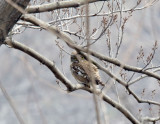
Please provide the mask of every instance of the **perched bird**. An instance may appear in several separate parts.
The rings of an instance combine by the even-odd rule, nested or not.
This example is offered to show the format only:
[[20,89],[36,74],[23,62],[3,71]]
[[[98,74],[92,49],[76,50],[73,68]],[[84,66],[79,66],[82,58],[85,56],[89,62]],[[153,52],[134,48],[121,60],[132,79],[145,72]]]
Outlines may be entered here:
[[72,52],[71,57],[71,62],[70,69],[72,73],[72,74],[76,80],[85,85],[90,87],[90,85],[92,78],[93,78],[96,84],[99,85],[99,84],[103,86],[104,86],[104,83],[102,83],[100,77],[98,68],[94,64],[89,62],[85,56],[81,54],[76,52]]

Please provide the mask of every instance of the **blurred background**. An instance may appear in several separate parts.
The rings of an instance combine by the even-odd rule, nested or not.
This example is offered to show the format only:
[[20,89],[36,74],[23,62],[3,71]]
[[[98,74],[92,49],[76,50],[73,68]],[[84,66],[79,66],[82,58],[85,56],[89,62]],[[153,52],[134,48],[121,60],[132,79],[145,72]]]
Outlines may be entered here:
[[[0,48],[0,81],[13,101],[23,120],[28,124],[64,124],[62,123],[71,124],[95,124],[96,120],[95,109],[92,94],[81,90],[69,93],[65,92],[66,88],[61,84],[56,84],[59,82],[48,68],[31,57],[22,52],[3,45]],[[160,3],[159,1],[155,4],[145,9],[134,11],[125,25],[123,40],[117,59],[127,64],[140,67],[144,67],[145,63],[141,60],[137,65],[137,57],[142,47],[146,58],[151,52],[156,40],[158,43],[158,48],[152,61],[152,65],[159,66],[159,52],[160,26],[159,22],[160,18]],[[70,48],[62,41],[47,31],[30,28],[22,28],[23,32],[13,36],[14,39],[32,48],[54,62],[58,68],[62,71],[64,75],[74,83],[78,83],[72,76],[70,70],[70,55],[61,50],[58,45],[62,46],[69,54],[74,51]],[[153,115],[158,115],[158,111],[160,108],[156,106],[151,106],[147,104],[140,104],[130,95],[126,92],[125,88],[118,84],[116,85],[121,103],[138,118],[144,115],[152,116]],[[160,102],[159,95],[160,91],[158,91],[159,85],[155,79],[149,78],[145,78],[131,87],[139,97],[154,100]],[[11,107],[1,91],[0,92],[0,124],[17,124],[19,123]],[[107,123],[122,124],[132,123],[124,117],[121,113],[107,103],[101,102],[101,113],[106,115]],[[106,37],[103,37],[98,41],[90,48],[107,56],[109,55],[107,45]],[[110,78],[101,71],[102,80],[108,83],[109,87],[105,93],[113,99],[117,101],[116,89],[112,81],[107,82]],[[118,39],[118,27],[116,24],[110,27],[111,36],[112,54],[114,58],[116,51],[116,43]],[[40,14],[35,15],[41,19],[48,22],[56,20],[56,16],[51,16],[51,12]],[[103,17],[93,17],[90,19],[91,23],[91,30],[95,28]],[[136,3],[130,0],[123,5],[123,9],[126,10],[132,8]],[[98,9],[102,6],[103,2],[92,3],[90,9],[91,13],[97,11],[95,8],[95,4]],[[71,32],[79,29],[74,24],[69,26]],[[83,40],[80,40],[74,36],[68,35],[75,41],[81,44]],[[48,3],[41,0],[42,1],[32,1],[31,4]],[[139,8],[143,7],[148,1],[143,1],[141,6],[137,7]],[[123,12],[123,16],[127,17],[130,15]],[[114,68],[114,72],[121,69]],[[129,72],[125,72],[129,75],[134,74]],[[77,23],[82,20],[77,19]],[[104,63],[97,60],[96,61],[103,64]],[[102,13],[108,11],[102,10]],[[107,3],[103,6],[107,7]],[[139,76],[141,75],[136,75],[135,78]],[[58,28],[62,29],[55,24]]]

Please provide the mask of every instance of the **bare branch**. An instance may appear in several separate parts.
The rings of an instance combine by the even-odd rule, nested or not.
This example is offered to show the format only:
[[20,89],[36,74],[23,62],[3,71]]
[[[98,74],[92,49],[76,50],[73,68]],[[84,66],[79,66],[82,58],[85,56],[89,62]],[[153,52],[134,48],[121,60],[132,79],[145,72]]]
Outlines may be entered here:
[[97,89],[95,91],[93,88],[89,88],[85,87],[84,86],[79,84],[75,85],[74,85],[65,77],[63,75],[58,69],[53,62],[44,57],[32,49],[16,41],[11,41],[10,39],[6,39],[6,44],[14,48],[24,52],[25,53],[31,56],[37,60],[41,63],[48,67],[54,74],[56,78],[60,80],[67,88],[69,92],[76,91],[74,90],[82,89],[87,91],[91,93],[97,93],[95,94],[100,96],[100,98],[101,98],[105,101],[112,105],[112,106],[116,108],[126,116],[130,121],[136,123],[134,124],[139,124],[138,120],[136,120],[134,116],[126,109],[122,106],[116,102],[112,100],[107,96],[103,94],[105,93],[103,93]]
[[25,123],[21,116],[20,117],[20,113],[19,113],[17,108],[14,102],[9,95],[3,86],[1,82],[0,83],[0,87],[3,94],[6,99],[13,110],[17,118],[20,123],[21,124],[25,124]]
[[130,88],[127,88],[127,89],[130,95],[131,93],[132,95],[137,101],[137,102],[142,103],[146,103],[160,106],[160,103],[158,102],[153,101],[149,100],[140,99]]
[[63,75],[53,62],[48,59],[45,57],[39,54],[39,53],[32,49],[16,41],[12,41],[9,39],[6,40],[7,45],[8,45],[16,49],[20,50],[36,59],[37,60],[41,63],[47,66],[53,73],[57,79],[58,79],[67,87],[68,91],[74,91],[76,88],[76,86],[74,85],[64,76]]
[[97,90],[93,90],[93,88],[88,88],[83,86],[79,84],[77,85],[73,85],[67,78],[63,76],[56,66],[55,67],[54,63],[49,60],[38,53],[32,49],[16,41],[7,40],[6,43],[14,48],[22,51],[31,56],[40,62],[45,65],[53,72],[56,77],[57,78],[62,81],[62,82],[68,89],[68,91],[74,91],[80,89],[82,89],[92,93],[94,92],[95,93],[98,95],[100,95],[102,99],[110,104],[114,107],[116,108],[124,114],[130,121],[135,123],[136,124],[140,123],[136,120],[134,116],[126,109],[119,104],[112,100],[107,96],[102,93],[96,89]]
[[[90,17],[99,16],[103,16],[107,14],[110,16],[104,19],[108,20],[104,22],[109,26],[104,27],[102,22],[99,28],[93,28],[93,32],[98,30],[102,28],[104,29],[100,34],[97,40],[104,34],[107,37],[111,37],[107,35],[107,29],[109,33],[108,27],[112,25],[116,23],[117,17],[114,22],[114,13],[119,12],[120,15],[115,15],[115,17],[120,16],[119,32],[118,36],[119,36],[118,42],[117,53],[116,57],[119,53],[119,49],[121,46],[123,39],[123,33],[126,21],[129,17],[134,11],[143,9],[153,5],[157,0],[153,0],[149,2],[144,6],[140,8],[137,8],[142,0],[137,0],[137,5],[131,9],[123,10],[123,6],[119,7],[120,2],[116,2],[117,5],[114,12],[114,4],[110,5],[110,3],[108,3],[109,10],[111,11],[110,13],[100,13],[100,11],[98,13],[90,15],[87,6],[86,9],[83,6],[81,11],[83,11],[80,16],[73,16],[74,10],[69,11],[68,9],[62,11],[63,15],[65,12],[66,16],[61,16],[61,10],[57,10],[56,9],[66,8],[73,7],[78,7],[87,4],[87,0],[81,0],[61,1],[48,4],[32,6],[28,7],[26,11],[17,4],[9,0],[5,0],[11,5],[23,14],[24,14],[21,19],[26,21],[25,25],[29,26],[33,28],[42,29],[46,30],[64,41],[70,48],[74,49],[78,52],[83,54],[87,57],[88,61],[96,65],[99,69],[103,71],[117,83],[117,82],[123,86],[123,88],[125,87],[129,94],[133,96],[137,101],[139,103],[144,103],[156,105],[160,106],[160,103],[155,101],[142,99],[138,96],[134,90],[131,90],[130,86],[136,82],[146,77],[151,77],[157,79],[160,83],[160,76],[156,70],[148,68],[146,69],[147,66],[152,64],[152,59],[154,59],[155,49],[150,55],[147,60],[147,65],[143,68],[128,65],[116,59],[111,58],[112,54],[112,47],[109,56],[111,57],[108,57],[89,49],[90,47],[89,41],[92,34],[90,36],[89,24],[91,24],[89,20]],[[97,119],[99,124],[101,120],[99,116],[98,103],[99,102],[96,98],[98,97],[111,105],[121,112],[125,117],[135,124],[140,124],[141,122],[130,112],[118,102],[114,101],[108,96],[104,93],[105,91],[94,87],[94,82],[92,87],[86,87],[81,84],[75,84],[70,81],[57,67],[54,62],[51,61],[34,50],[23,44],[16,41],[10,39],[6,39],[5,44],[6,44],[25,53],[34,58],[44,65],[48,67],[48,68],[54,75],[58,79],[66,86],[68,92],[72,92],[81,89],[89,92],[93,94],[95,101],[97,113]],[[58,17],[55,19],[60,21],[53,26],[52,27],[53,23],[47,23],[41,20],[30,14],[27,14],[27,12],[32,13],[37,13],[49,11],[53,11],[52,10],[56,10],[54,14]],[[123,71],[125,70],[135,72],[127,83],[126,81],[127,78],[120,77],[112,72],[115,64],[118,67]],[[64,30],[68,33],[84,39],[85,43],[87,40],[87,47],[83,47],[79,45],[75,44],[72,38],[67,35]],[[111,66],[111,70],[103,66],[91,59],[90,60],[90,55],[99,59],[99,60],[103,60],[104,64],[109,63]],[[86,17],[86,21],[82,18],[81,22],[83,26],[79,25],[77,20],[63,22],[65,19],[68,20],[75,18],[80,18],[78,17]],[[70,25],[74,24],[80,29],[77,33],[72,33],[70,30]],[[154,122],[160,119],[156,118],[145,117],[142,121],[149,121]],[[123,12],[128,12],[129,16],[122,21],[122,17]],[[140,73],[142,75],[131,82],[131,81],[136,73]],[[88,0],[88,4],[89,3],[100,1],[110,1],[108,0]],[[112,45],[110,40],[108,44],[108,48],[110,44]],[[84,9],[87,10],[84,15]],[[56,25],[61,28],[59,29],[55,26]],[[77,9],[77,14],[80,11]],[[118,5],[118,12],[116,10]],[[61,50],[64,49],[59,46]],[[97,32],[94,36],[98,35]],[[111,18],[110,21],[107,19]],[[92,80],[92,75],[91,78],[92,82],[94,79]],[[101,10],[102,11],[103,6]],[[112,6],[112,12],[111,10]],[[24,25],[24,23],[21,24]],[[119,93],[116,94],[119,95]],[[158,47],[153,47],[156,48]]]
[[146,122],[144,121],[151,122],[155,122],[160,120],[160,117],[143,117],[142,120],[142,122]]
[[[21,18],[23,19],[30,22],[43,28],[51,32],[57,36],[58,37],[64,40],[67,44],[69,46],[72,48],[85,52],[87,52],[87,49],[81,47],[76,45],[76,43],[75,45],[70,37],[69,37],[63,32],[59,30],[55,27],[50,25],[49,24],[42,21],[43,20],[38,19],[33,16],[26,14]],[[103,60],[118,66],[126,70],[140,73],[144,74],[157,79],[160,80],[160,76],[152,72],[146,70],[146,71],[141,68],[139,68],[131,66],[124,64],[116,59],[115,59],[108,57],[105,56],[93,51],[89,50],[89,53],[94,56],[100,59],[101,60]]]
[[[74,7],[78,7],[82,5],[86,4],[86,0],[73,0],[69,1],[62,1],[46,4],[42,5],[38,5],[30,6],[25,10],[29,13],[38,13],[43,12],[52,11],[56,9],[68,8],[72,7],[76,8]],[[108,0],[89,0],[89,4],[90,3],[101,1],[110,1]]]
[[[151,1],[153,2],[146,3],[143,7],[137,8],[136,7],[138,6],[132,7],[134,8],[122,10],[123,13],[131,12],[135,11],[139,11],[147,8],[154,5],[154,4],[159,1],[156,0]],[[66,18],[58,19],[54,21],[49,22],[53,24],[60,21],[62,21],[70,20],[74,19],[86,17],[86,15],[78,15],[74,16]],[[96,17],[101,16],[109,16],[113,14],[116,14],[121,12],[121,10],[116,10],[112,12],[103,13],[95,14],[90,14],[89,17],[93,17],[98,16]]]
[[111,99],[107,96],[102,93],[101,96],[102,94],[102,99],[111,105],[116,108],[124,114],[133,124],[140,124],[140,123],[130,112],[121,105],[117,103]]

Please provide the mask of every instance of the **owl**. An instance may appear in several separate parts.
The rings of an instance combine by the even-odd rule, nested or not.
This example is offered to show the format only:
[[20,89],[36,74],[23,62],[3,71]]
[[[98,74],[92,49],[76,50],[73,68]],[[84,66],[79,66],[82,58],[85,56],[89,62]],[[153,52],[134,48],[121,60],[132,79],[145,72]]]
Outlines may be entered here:
[[90,84],[93,77],[95,83],[97,84],[95,85],[99,85],[99,84],[103,86],[104,86],[104,83],[101,81],[98,68],[97,67],[97,66],[90,62],[89,62],[85,56],[81,54],[76,52],[72,52],[71,57],[71,62],[70,69],[72,74],[77,81],[85,85],[90,87]]

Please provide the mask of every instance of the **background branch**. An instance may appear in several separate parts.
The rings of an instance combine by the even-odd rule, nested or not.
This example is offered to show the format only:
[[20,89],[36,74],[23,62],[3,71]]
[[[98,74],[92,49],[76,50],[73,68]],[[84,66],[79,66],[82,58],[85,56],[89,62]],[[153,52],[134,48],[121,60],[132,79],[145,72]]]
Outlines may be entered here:
[[[56,9],[68,8],[75,7],[73,8],[81,6],[85,4],[86,4],[86,0],[72,0],[70,1],[62,1],[50,3],[41,5],[35,5],[27,7],[26,11],[29,13],[36,13],[45,12],[52,11]],[[92,3],[100,1],[110,1],[108,0],[89,0],[89,3]]]

